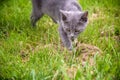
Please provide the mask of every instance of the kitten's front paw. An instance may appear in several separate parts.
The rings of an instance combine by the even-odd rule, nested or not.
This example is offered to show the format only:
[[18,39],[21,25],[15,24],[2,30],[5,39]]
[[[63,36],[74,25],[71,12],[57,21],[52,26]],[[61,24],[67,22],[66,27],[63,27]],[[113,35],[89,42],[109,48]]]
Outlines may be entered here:
[[34,16],[29,17],[31,18],[31,23],[32,27],[36,27],[36,20]]
[[73,47],[71,46],[67,49],[70,51],[74,50],[73,49]]

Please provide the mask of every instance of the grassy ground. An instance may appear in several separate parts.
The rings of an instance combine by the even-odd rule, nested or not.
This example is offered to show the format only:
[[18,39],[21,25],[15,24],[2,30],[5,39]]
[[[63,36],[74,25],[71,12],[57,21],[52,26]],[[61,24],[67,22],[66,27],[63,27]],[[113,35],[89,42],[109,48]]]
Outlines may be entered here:
[[[95,53],[93,57],[95,64],[91,65],[88,60],[83,66],[81,61],[80,60],[75,58],[79,58],[78,55],[74,56],[70,55],[72,54],[65,49],[61,50],[61,46],[60,41],[59,34],[57,30],[57,25],[53,23],[51,19],[47,16],[45,15],[38,23],[36,28],[32,28],[29,20],[31,11],[31,1],[29,0],[2,0],[4,1],[0,1],[0,79],[3,80],[58,80],[71,80],[69,79],[78,80],[120,80],[120,25],[120,4],[119,0],[81,0],[79,1],[84,10],[88,10],[89,12],[89,22],[88,26],[85,31],[81,34],[80,35],[78,41],[82,43],[87,44],[93,45],[97,47],[102,50],[102,55],[99,55],[99,53]],[[80,51],[79,54],[80,56]]]

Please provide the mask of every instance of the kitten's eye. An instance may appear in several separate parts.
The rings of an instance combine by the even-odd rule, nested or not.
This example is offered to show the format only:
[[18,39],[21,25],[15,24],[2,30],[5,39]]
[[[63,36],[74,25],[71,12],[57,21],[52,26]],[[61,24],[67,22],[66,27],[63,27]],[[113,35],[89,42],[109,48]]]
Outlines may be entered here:
[[87,18],[82,17],[80,20],[80,21],[87,22]]
[[66,31],[70,32],[70,30],[71,29],[67,28]]
[[84,21],[84,18],[79,19],[82,21]]
[[79,33],[79,30],[75,30],[76,33]]

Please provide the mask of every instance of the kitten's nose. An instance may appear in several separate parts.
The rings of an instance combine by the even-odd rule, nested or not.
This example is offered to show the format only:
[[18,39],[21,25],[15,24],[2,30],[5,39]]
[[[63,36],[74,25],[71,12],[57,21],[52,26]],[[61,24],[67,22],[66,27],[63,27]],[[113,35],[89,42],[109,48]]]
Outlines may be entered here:
[[71,40],[74,41],[74,36],[71,36]]

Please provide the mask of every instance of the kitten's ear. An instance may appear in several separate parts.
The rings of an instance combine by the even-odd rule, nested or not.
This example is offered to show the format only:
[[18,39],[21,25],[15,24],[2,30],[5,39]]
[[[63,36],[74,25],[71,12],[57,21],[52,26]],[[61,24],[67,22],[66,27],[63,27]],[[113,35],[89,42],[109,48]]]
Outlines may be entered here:
[[67,20],[67,15],[66,15],[65,11],[61,10],[60,11],[62,20],[65,21]]
[[88,11],[85,11],[82,16],[81,19],[83,22],[87,22],[88,16]]

